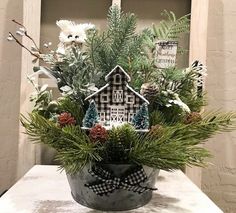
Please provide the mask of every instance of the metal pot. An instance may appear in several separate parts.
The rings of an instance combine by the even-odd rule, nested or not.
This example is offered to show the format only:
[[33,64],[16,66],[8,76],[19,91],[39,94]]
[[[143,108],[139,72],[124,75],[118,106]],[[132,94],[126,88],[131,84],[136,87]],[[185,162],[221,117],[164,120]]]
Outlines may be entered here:
[[[91,182],[98,182],[98,178],[92,176],[89,171],[92,165],[86,165],[82,170],[77,173],[73,175],[67,174],[67,178],[71,189],[71,193],[74,200],[80,204],[88,207],[94,209],[105,211],[121,211],[134,209],[145,205],[151,200],[152,196],[152,190],[141,193],[139,193],[118,188],[112,192],[102,196],[95,193],[89,188],[85,185]],[[98,165],[112,172],[115,177],[120,178],[128,171],[138,166],[131,164],[102,164]],[[156,170],[149,167],[144,166],[143,168],[147,176],[147,180],[140,185],[149,187],[154,189],[156,178],[160,170]]]

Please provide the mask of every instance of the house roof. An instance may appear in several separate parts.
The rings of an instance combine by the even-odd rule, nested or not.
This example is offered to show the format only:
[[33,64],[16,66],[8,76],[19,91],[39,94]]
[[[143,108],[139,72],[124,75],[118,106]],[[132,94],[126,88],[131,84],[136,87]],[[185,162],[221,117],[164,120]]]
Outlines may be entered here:
[[85,100],[87,100],[91,98],[92,97],[97,94],[104,89],[110,85],[108,84],[106,84],[106,85],[102,87],[94,93],[85,98]]
[[137,92],[131,87],[127,84],[128,85],[126,85],[128,89],[129,89],[139,97],[148,104],[149,104],[149,101],[146,99],[141,95]]
[[130,76],[127,74],[121,66],[117,65],[114,69],[109,72],[105,77],[106,82],[107,81],[109,76],[115,71],[116,71],[117,67],[118,68],[124,73],[127,78],[127,81],[130,82],[131,80]]
[[[130,90],[136,95],[140,98],[145,102],[148,104],[149,104],[149,101],[146,99],[141,95],[137,92],[131,87],[127,84],[126,85],[129,90]],[[106,85],[102,87],[94,93],[85,98],[85,100],[87,100],[93,97],[93,96],[97,94],[104,89],[110,85],[108,84],[106,84]]]
[[[121,66],[118,65],[109,73],[108,74],[105,78],[105,80],[108,80],[108,78],[118,67],[127,77],[127,81],[129,82],[131,80],[129,75],[125,72]],[[129,90],[130,90],[136,95],[140,98],[145,102],[148,104],[149,104],[149,101],[146,99],[141,95],[137,92],[131,87],[127,84],[126,85]],[[106,85],[102,87],[98,90],[92,94],[85,98],[85,100],[87,100],[91,98],[100,92],[104,89],[109,86],[109,83],[106,84]]]

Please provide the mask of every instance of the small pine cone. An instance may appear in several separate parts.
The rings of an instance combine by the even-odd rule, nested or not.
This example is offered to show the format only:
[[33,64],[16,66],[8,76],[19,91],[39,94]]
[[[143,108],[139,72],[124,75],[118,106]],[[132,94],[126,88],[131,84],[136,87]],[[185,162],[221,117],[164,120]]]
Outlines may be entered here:
[[141,87],[141,89],[140,94],[146,98],[147,100],[152,101],[155,97],[158,94],[159,90],[158,86],[154,83],[144,83]]
[[90,139],[94,142],[105,142],[107,140],[108,136],[107,130],[103,127],[100,125],[98,124],[96,125],[90,129],[89,135]]
[[64,112],[60,114],[58,118],[58,123],[59,123],[61,127],[63,127],[67,125],[74,125],[76,124],[76,120],[75,119],[70,113]]
[[152,126],[149,132],[149,134],[156,138],[158,138],[163,132],[163,126],[157,124],[157,125]]
[[185,119],[184,122],[186,124],[196,123],[202,120],[202,118],[200,114],[201,113],[196,112],[192,112],[188,114]]

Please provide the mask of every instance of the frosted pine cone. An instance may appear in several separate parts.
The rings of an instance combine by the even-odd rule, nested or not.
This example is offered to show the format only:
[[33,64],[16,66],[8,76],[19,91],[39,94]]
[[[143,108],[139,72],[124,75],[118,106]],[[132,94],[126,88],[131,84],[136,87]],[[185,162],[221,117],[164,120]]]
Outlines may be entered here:
[[164,129],[162,125],[157,125],[159,124],[152,126],[150,130],[149,134],[156,138],[157,138],[163,134]]
[[159,91],[159,89],[157,85],[158,84],[152,83],[144,83],[141,87],[141,89],[140,94],[146,98],[147,100],[151,101],[155,98]]
[[63,127],[67,125],[74,125],[76,124],[76,120],[75,119],[71,114],[72,113],[64,112],[60,114],[58,118],[58,123],[59,123],[61,127]]

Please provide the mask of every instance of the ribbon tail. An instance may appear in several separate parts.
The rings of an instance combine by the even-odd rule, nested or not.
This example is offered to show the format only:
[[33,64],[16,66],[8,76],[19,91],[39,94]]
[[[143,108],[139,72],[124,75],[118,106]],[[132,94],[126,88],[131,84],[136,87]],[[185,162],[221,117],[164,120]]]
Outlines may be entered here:
[[157,190],[157,188],[153,188],[139,185],[131,185],[124,183],[122,183],[122,187],[120,187],[126,190],[141,194],[148,191],[152,191]]

